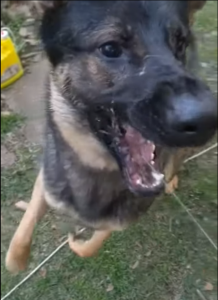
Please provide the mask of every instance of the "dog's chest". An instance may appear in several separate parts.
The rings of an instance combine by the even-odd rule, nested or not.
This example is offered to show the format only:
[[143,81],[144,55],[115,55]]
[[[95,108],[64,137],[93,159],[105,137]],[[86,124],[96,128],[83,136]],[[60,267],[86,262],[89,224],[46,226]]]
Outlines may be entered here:
[[62,140],[55,140],[51,134],[47,139],[47,147],[45,147],[44,166],[46,185],[50,193],[61,206],[72,208],[79,217],[90,222],[108,219],[124,223],[136,218],[150,206],[150,200],[136,197],[129,191],[126,188],[121,172],[117,171],[98,170],[85,167],[78,159],[71,149],[64,144]]

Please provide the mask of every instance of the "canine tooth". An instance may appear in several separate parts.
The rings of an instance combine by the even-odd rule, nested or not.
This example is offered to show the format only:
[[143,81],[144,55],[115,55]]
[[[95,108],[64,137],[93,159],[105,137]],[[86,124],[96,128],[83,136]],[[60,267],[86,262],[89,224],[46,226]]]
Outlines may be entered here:
[[154,157],[154,153],[152,153],[151,155],[151,159],[153,162]]
[[142,183],[140,178],[136,180],[136,183],[139,185],[143,184]]
[[156,164],[155,163],[152,159],[151,164],[152,165]]
[[152,172],[152,174],[155,180],[158,182],[162,181],[164,179],[164,175],[160,173],[161,174],[155,173],[157,172]]

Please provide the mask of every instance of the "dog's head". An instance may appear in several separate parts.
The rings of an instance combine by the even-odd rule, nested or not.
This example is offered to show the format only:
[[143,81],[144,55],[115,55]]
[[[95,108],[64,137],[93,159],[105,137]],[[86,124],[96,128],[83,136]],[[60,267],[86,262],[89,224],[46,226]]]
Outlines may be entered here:
[[214,134],[217,126],[217,104],[207,86],[186,69],[186,53],[192,39],[192,35],[190,27],[195,12],[202,7],[206,1],[94,1],[63,1],[40,1],[44,11],[42,26],[42,38],[49,58],[59,83],[64,98],[72,108],[72,112],[76,110],[81,117],[87,120],[98,140],[107,148],[117,161],[127,181],[129,188],[136,192],[153,193],[159,190],[162,185],[163,177],[156,168],[155,159],[155,145],[170,147],[185,147],[200,146],[207,142]]

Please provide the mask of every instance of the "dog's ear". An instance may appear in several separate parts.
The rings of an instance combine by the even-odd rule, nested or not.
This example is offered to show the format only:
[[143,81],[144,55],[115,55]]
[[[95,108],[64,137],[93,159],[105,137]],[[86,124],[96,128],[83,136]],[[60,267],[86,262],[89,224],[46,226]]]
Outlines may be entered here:
[[208,0],[188,0],[188,5],[189,15],[190,23],[192,24],[194,21],[194,15],[195,13],[203,8],[207,1]]

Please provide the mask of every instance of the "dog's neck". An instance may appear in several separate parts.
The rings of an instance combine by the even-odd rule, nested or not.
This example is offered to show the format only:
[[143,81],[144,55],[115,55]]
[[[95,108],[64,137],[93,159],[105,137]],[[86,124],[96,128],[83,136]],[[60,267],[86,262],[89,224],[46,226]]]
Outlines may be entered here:
[[78,157],[81,162],[86,166],[99,170],[104,170],[113,171],[118,170],[118,164],[106,148],[100,142],[95,136],[92,132],[87,121],[86,127],[79,124],[84,124],[84,120],[81,121],[75,110],[68,104],[66,99],[63,97],[51,75],[50,76],[50,107],[52,114],[53,119],[65,141],[72,149]]

